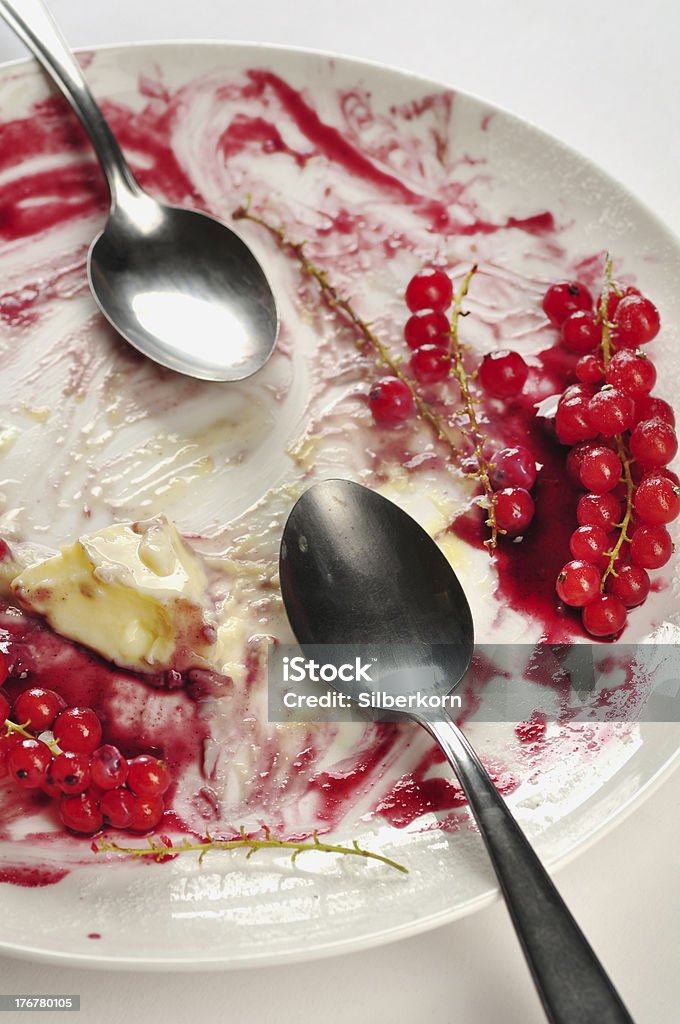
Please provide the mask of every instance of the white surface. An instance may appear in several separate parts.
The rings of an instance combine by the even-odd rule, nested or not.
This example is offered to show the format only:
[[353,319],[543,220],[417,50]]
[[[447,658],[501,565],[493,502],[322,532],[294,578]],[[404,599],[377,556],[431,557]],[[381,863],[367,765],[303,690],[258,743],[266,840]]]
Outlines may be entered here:
[[[264,0],[246,10],[194,0],[189,7],[149,0],[142,6],[126,0],[105,6],[86,4],[80,0],[56,0],[53,9],[73,45],[155,38],[234,38],[312,46],[380,60],[450,82],[530,118],[589,155],[649,204],[679,232],[677,111],[678,69],[675,53],[680,17],[667,2],[623,10],[609,0],[601,5],[526,2],[522,5],[429,3],[394,14],[395,5],[375,0],[370,4],[289,1],[285,6]],[[467,920],[395,946],[301,967],[174,979],[142,975],[125,977],[0,961],[0,992],[82,993],[85,1019],[107,1023],[149,1013],[171,1022],[197,1013],[286,1023],[315,1015],[328,1023],[351,1017],[358,1021],[452,1020],[473,1024],[529,1024],[543,1020],[502,906],[496,905]],[[559,886],[640,1021],[658,1024],[675,1021],[680,995],[677,967],[678,857],[680,826],[667,810],[678,806],[679,773],[627,821],[559,874]],[[0,36],[0,60],[24,55],[20,46],[4,30]],[[408,986],[402,980],[409,972],[414,981]]]

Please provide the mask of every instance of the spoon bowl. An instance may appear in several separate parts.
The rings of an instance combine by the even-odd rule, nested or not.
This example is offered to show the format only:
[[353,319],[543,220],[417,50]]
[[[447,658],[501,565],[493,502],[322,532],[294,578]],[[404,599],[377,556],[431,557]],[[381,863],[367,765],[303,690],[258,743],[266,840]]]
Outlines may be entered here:
[[20,9],[9,0],[0,0],[0,14],[40,61],[73,108],[89,136],[104,173],[110,193],[110,216],[104,229],[91,246],[88,257],[88,275],[92,293],[102,313],[125,340],[159,364],[192,377],[213,381],[239,381],[253,374],[265,364],[277,343],[278,316],[273,293],[259,262],[242,239],[228,227],[208,215],[163,204],[146,194],[137,182],[86,83],[79,66],[41,0],[25,0]]
[[165,367],[203,380],[234,381],[246,378],[261,368],[276,339],[278,323],[275,301],[261,266],[243,241],[220,222],[207,215],[159,203],[142,193],[135,200],[113,210],[105,228],[93,242],[88,255],[88,274],[92,293],[103,314],[122,336],[140,351]]
[[[466,674],[473,653],[474,629],[470,608],[463,591],[445,556],[418,523],[393,503],[366,488],[341,480],[328,480],[311,488],[294,507],[286,524],[281,548],[280,571],[282,593],[291,625],[303,649],[311,651],[317,644],[369,644],[380,660],[382,692],[403,696],[415,695],[428,685],[438,697],[450,692]],[[361,681],[349,683],[337,679],[333,686],[355,699],[369,688]]]
[[[366,679],[361,686],[373,695],[379,708],[387,683],[392,694],[435,696],[457,684],[466,672],[473,652],[473,626],[469,604],[453,570],[433,540],[407,514],[376,493],[350,481],[330,480],[316,484],[303,494],[291,512],[283,532],[279,568],[283,600],[293,631],[306,653],[313,644],[317,661],[323,662],[323,645],[374,644],[395,653],[393,671],[376,683]],[[442,749],[458,777],[483,838],[548,1019],[557,1024],[631,1024],[631,1018],[603,968],[465,736],[441,710],[434,718],[417,709],[402,712],[425,728]],[[353,688],[334,681],[335,688],[354,696]]]

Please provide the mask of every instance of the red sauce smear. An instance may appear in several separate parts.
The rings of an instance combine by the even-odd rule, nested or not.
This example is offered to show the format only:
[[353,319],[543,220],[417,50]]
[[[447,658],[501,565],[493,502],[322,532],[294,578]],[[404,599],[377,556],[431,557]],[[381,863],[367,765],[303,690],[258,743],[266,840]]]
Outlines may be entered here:
[[10,867],[0,864],[0,883],[7,883],[23,887],[42,887],[55,884],[68,875],[68,869],[63,869],[43,867],[26,867],[22,866]]
[[[576,360],[559,343],[537,355],[541,370],[533,370],[523,392],[515,399],[501,402],[482,396],[484,412],[488,420],[485,430],[494,441],[494,448],[519,445],[528,449],[541,467],[532,493],[536,506],[535,516],[527,533],[519,542],[500,536],[493,562],[498,574],[498,594],[507,605],[542,624],[544,642],[560,643],[584,634],[578,611],[561,604],[555,596],[555,580],[560,569],[569,556],[569,539],[577,524],[575,510],[580,491],[567,477],[565,467],[567,449],[557,441],[550,422],[535,415],[535,404],[548,396],[562,392],[566,386],[574,381],[573,366]],[[487,537],[487,530],[478,509],[474,508],[458,517],[451,526],[453,532],[472,545],[482,547]]]

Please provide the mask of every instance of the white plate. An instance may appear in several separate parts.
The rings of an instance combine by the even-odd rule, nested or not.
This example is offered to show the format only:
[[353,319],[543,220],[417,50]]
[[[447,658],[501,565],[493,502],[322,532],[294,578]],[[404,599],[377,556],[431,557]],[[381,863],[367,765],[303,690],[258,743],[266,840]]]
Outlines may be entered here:
[[[187,177],[197,183],[213,213],[227,219],[249,189],[301,241],[324,207],[358,210],[367,251],[352,251],[352,232],[341,234],[333,271],[367,317],[389,331],[404,317],[393,296],[425,257],[444,256],[463,267],[477,259],[540,294],[541,282],[608,248],[660,305],[665,327],[655,348],[658,365],[678,369],[678,245],[661,224],[614,182],[561,144],[503,111],[421,79],[368,64],[300,51],[221,44],[168,44],[102,49],[88,58],[87,73],[96,94],[135,110],[174,107],[172,147]],[[27,327],[27,342],[11,351],[15,330],[6,332],[5,493],[4,530],[52,546],[119,518],[136,518],[165,509],[207,548],[220,549],[220,526],[244,514],[268,489],[291,483],[286,447],[300,432],[311,375],[305,368],[320,324],[310,312],[310,292],[300,295],[297,271],[253,224],[242,229],[264,262],[282,302],[282,350],[262,374],[230,393],[158,373],[122,348],[97,317],[81,276],[85,247],[101,223],[101,212],[90,210],[69,225],[3,248],[0,272],[13,291],[33,281],[39,288],[67,247],[75,257],[48,301],[50,317]],[[2,885],[0,949],[14,955],[93,966],[175,968],[231,967],[306,959],[394,940],[468,913],[493,897],[495,885],[478,837],[463,815],[456,831],[400,829],[362,821],[359,809],[344,819],[337,839],[352,837],[409,865],[406,878],[377,865],[306,855],[292,868],[285,858],[264,852],[245,864],[241,854],[211,855],[201,867],[189,857],[164,865],[80,865],[58,884],[33,889]],[[508,801],[547,865],[577,853],[641,799],[677,757],[676,725],[562,727],[555,732],[542,763],[517,762],[527,775]],[[357,169],[338,147],[330,165],[314,155],[303,124],[291,121],[283,91],[252,100],[247,116],[272,116],[282,141],[245,155],[231,152],[227,167],[218,140],[236,108],[228,90],[250,67],[274,72],[304,95],[323,121],[338,128],[372,163]],[[550,209],[561,227],[547,239],[516,229],[437,237],[410,196],[440,194],[452,177],[464,187],[447,198],[462,223],[481,217],[495,225]],[[0,122],[20,117],[47,94],[44,80],[31,64],[4,68],[0,82]],[[471,556],[467,570],[480,639],[490,638],[491,617],[483,611],[493,587],[486,564]],[[485,756],[508,756],[511,728],[474,726],[470,734]],[[632,618],[631,636],[646,636],[651,622],[673,622],[666,590]],[[515,614],[502,626],[506,640],[532,639],[532,625]],[[414,231],[414,217],[422,218],[416,252],[401,251],[398,231]],[[404,486],[396,493],[426,519],[434,513]],[[370,180],[373,166],[392,195],[381,198]],[[388,222],[391,247],[376,264],[375,253],[384,238]],[[33,171],[63,158],[35,153]],[[225,446],[223,428],[226,421],[240,425]],[[26,861],[47,857],[39,840]],[[516,325],[517,332],[534,329],[537,321]],[[394,147],[394,118],[403,133]]]

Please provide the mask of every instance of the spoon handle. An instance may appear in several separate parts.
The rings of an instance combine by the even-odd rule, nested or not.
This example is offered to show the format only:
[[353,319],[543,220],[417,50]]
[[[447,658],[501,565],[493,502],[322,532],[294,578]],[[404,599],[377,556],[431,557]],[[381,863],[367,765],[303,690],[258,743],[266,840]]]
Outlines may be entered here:
[[42,64],[69,102],[89,136],[107,180],[113,205],[126,193],[141,194],[141,190],[83,76],[80,68],[44,4],[39,0],[21,0],[17,3],[0,0],[0,14]]
[[554,1024],[632,1024],[632,1020],[606,973],[538,858],[465,737],[453,722],[431,722],[419,720],[444,751],[462,786],[488,851],[513,922],[548,1018]]

